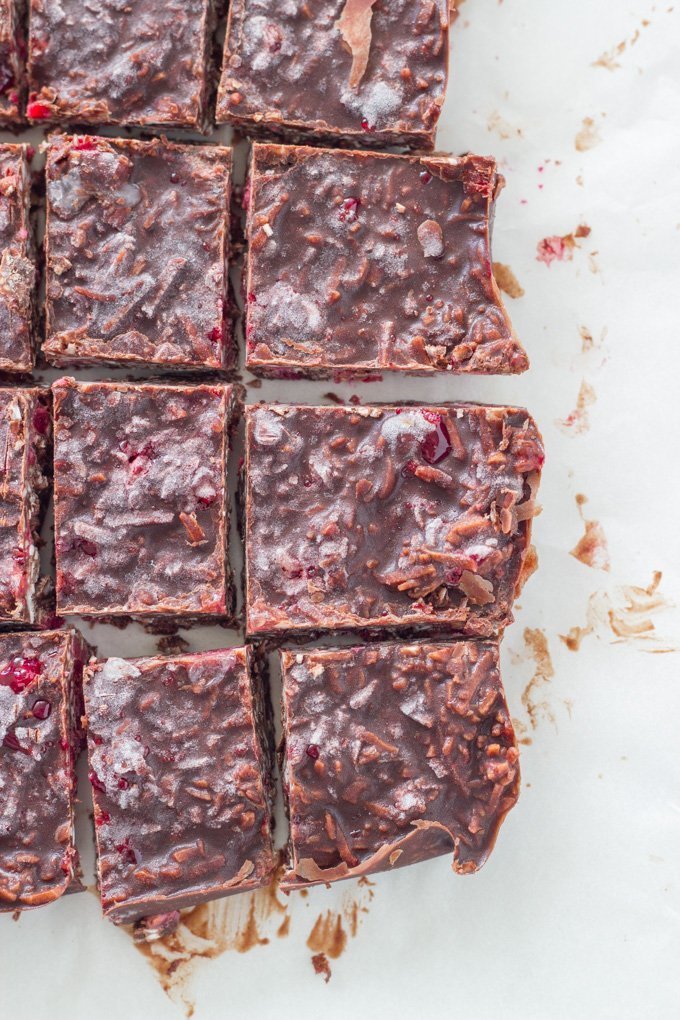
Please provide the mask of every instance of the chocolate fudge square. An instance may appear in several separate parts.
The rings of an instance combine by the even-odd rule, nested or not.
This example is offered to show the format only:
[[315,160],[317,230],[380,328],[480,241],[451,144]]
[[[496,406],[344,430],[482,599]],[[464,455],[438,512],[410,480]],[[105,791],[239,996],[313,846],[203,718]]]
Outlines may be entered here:
[[104,913],[118,924],[144,919],[147,931],[173,925],[169,913],[211,899],[269,884],[274,867],[270,821],[272,806],[270,711],[254,653],[245,647],[166,658],[156,657],[128,660],[109,658],[88,668],[84,684],[90,772],[94,800],[99,882]]
[[30,219],[30,193],[31,189],[29,161],[30,149],[26,144],[0,144],[0,373],[29,373],[35,364],[33,331],[35,278],[36,274],[32,225]]
[[21,910],[52,902],[66,892],[80,891],[78,856],[74,840],[74,808],[76,793],[75,761],[82,744],[82,665],[89,657],[89,648],[76,631],[63,630],[0,635],[0,911]]
[[40,576],[39,535],[47,494],[52,431],[49,391],[37,388],[0,388],[0,629],[15,629],[42,624],[51,610],[51,581]]
[[279,137],[295,142],[306,139],[359,148],[394,146],[432,150],[447,83],[449,38],[449,0],[388,0],[333,0],[311,4],[303,0],[272,3],[268,0],[231,0],[221,80],[218,94],[217,121],[230,123],[249,134]]
[[211,68],[215,10],[214,0],[165,0],[161,5],[145,0],[100,0],[95,4],[85,4],[78,0],[30,0],[30,21],[28,67],[29,97],[26,113],[30,121],[90,125],[153,125],[207,130],[211,85]]
[[226,558],[229,513],[226,492],[226,468],[229,434],[237,416],[237,393],[233,387],[110,383],[80,383],[67,377],[53,384],[55,424],[55,532],[58,613],[99,616],[172,617],[186,620],[231,617],[234,590]]
[[321,407],[262,405],[246,409],[246,628],[252,636],[367,629],[374,635],[396,632],[458,632],[471,637],[495,635],[512,621],[512,604],[523,578],[535,506],[534,498],[544,457],[541,438],[530,415],[522,408],[462,404],[439,406]]
[[462,874],[474,872],[488,859],[504,817],[519,797],[518,749],[499,673],[498,642],[459,641],[454,643],[380,644],[359,647],[282,653],[285,757],[283,763],[284,787],[290,819],[288,866],[281,885],[288,888],[358,876],[407,865],[452,852],[454,870]]
[[24,65],[25,43],[23,28],[23,16],[25,4],[22,0],[0,0],[0,126],[11,128],[20,127],[22,120],[22,102],[25,92],[25,69]]
[[48,360],[57,365],[98,363],[137,364],[167,368],[230,369],[235,359],[228,305],[229,210],[231,187],[231,150],[223,147],[173,144],[159,138],[151,141],[117,140],[87,136],[56,136],[50,144],[47,158],[46,273],[46,339],[43,350]]
[[489,374],[520,373],[528,368],[528,358],[514,334],[492,272],[490,236],[495,198],[504,183],[493,160],[477,156],[414,157],[268,145],[254,145],[248,205],[249,254],[246,279],[247,341],[246,364],[253,372],[277,376],[362,376],[373,369],[427,374],[437,372]]

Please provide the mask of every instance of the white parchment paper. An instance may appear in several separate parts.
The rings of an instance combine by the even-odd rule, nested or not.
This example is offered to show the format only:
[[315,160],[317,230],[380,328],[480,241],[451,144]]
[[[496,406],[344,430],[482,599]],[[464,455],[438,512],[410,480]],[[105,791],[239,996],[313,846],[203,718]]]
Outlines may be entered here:
[[[467,399],[526,404],[543,429],[548,455],[535,531],[541,567],[526,588],[502,653],[508,699],[522,739],[523,792],[486,867],[474,877],[456,878],[445,859],[378,877],[371,888],[350,883],[291,897],[284,913],[265,898],[234,897],[210,916],[211,928],[183,934],[187,958],[164,983],[125,932],[104,921],[92,890],[20,917],[0,916],[0,1019],[5,1020],[171,1020],[192,1013],[199,1020],[330,1020],[417,1017],[469,1020],[671,1020],[680,1016],[679,952],[680,770],[677,735],[680,717],[680,538],[680,315],[678,307],[680,252],[680,5],[635,0],[464,0],[454,32],[452,81],[438,140],[442,150],[496,154],[508,179],[497,206],[493,258],[511,269],[523,294],[506,302],[533,364],[530,373],[514,379],[393,380],[363,386],[268,382],[248,399],[319,400],[328,389],[372,399]],[[123,632],[102,627],[86,632],[104,654],[138,655],[154,651],[157,640],[132,627]],[[183,633],[192,649],[239,642],[237,634],[205,629]],[[86,781],[80,838],[88,884],[93,885]],[[321,946],[331,953],[329,983],[312,968],[311,957]]]

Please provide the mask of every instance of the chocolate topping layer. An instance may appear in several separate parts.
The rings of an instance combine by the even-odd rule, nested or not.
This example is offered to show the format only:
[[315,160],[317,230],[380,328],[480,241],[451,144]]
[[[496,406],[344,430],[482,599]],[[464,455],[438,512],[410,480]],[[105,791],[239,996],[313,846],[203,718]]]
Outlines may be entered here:
[[488,858],[504,817],[517,800],[519,789],[518,750],[500,678],[497,642],[457,642],[453,644],[382,644],[351,648],[282,653],[285,756],[284,780],[291,825],[287,871],[281,885],[291,888],[399,867],[453,851],[453,869],[462,874],[476,871]]
[[74,842],[73,820],[76,789],[74,763],[82,742],[80,726],[82,665],[90,652],[78,633],[70,630],[33,634],[0,635],[0,911],[29,908],[56,900],[78,879],[78,856]]
[[207,123],[214,10],[213,0],[164,0],[162,6],[145,0],[100,0],[95,4],[85,4],[80,0],[30,0],[30,24],[28,71],[30,92],[27,113],[29,120],[88,124],[126,124],[176,126],[205,130]]
[[247,629],[251,635],[364,628],[379,632],[401,629],[456,630],[470,636],[487,636],[501,631],[512,619],[512,601],[520,586],[535,507],[534,498],[544,457],[542,441],[532,419],[524,409],[463,404],[431,407],[320,407],[264,405],[246,408],[246,505]]
[[79,383],[65,377],[53,385],[55,409],[55,528],[57,571],[57,601],[59,613],[200,616],[223,616],[231,612],[233,592],[226,557],[228,502],[225,495],[228,432],[236,413],[236,391],[230,386],[165,386],[146,384]]
[[32,227],[30,221],[30,176],[28,156],[29,146],[16,144],[1,144],[0,149],[0,373],[30,372],[34,364],[33,313],[35,274]]
[[222,74],[218,95],[217,121],[229,121],[247,132],[296,140],[313,139],[365,148],[396,145],[432,150],[437,122],[444,101],[448,69],[449,1],[445,0],[332,0],[320,4],[291,0],[274,4],[267,0],[231,0]]
[[52,424],[49,403],[49,391],[40,389],[0,389],[0,628],[28,626],[41,622],[45,606],[43,597],[48,581],[39,579],[40,565],[38,548],[43,506],[48,485],[46,474],[51,443]]
[[148,142],[114,140],[84,136],[58,136],[51,142],[47,158],[46,286],[46,355],[52,363],[143,362],[172,367],[227,368],[233,365],[234,355],[227,305],[231,150],[227,148],[177,145],[158,139]]
[[85,689],[90,777],[93,787],[100,887],[104,912],[118,924],[193,905],[205,900],[268,884],[274,867],[270,828],[269,772],[269,735],[265,731],[263,702],[249,649],[240,648],[168,658],[110,659],[91,665],[86,674]]
[[411,157],[266,145],[254,146],[248,213],[249,258],[245,289],[247,300],[247,366],[257,372],[327,376],[338,372],[361,375],[372,369],[425,373],[448,370],[458,373],[517,373],[528,369],[528,360],[511,327],[491,270],[490,227],[494,200],[503,184],[493,160],[482,157]]

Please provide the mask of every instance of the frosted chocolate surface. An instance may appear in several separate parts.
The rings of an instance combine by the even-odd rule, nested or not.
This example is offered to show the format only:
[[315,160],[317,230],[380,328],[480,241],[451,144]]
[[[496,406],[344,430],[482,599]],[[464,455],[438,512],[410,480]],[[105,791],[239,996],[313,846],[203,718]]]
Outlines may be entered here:
[[512,619],[511,609],[529,544],[535,494],[544,457],[541,438],[531,417],[521,408],[468,405],[428,407],[318,407],[263,405],[246,408],[246,504],[247,628],[251,635],[297,631],[422,629],[456,631],[471,636],[487,636],[502,630]]
[[447,82],[449,13],[447,0],[330,0],[322,4],[291,0],[273,4],[266,0],[231,0],[217,110],[217,121],[229,121],[250,132],[284,137],[292,141],[313,138],[366,148],[394,145],[432,149]]
[[88,124],[138,124],[205,128],[209,88],[208,71],[211,53],[214,10],[213,0],[165,0],[161,6],[145,0],[100,0],[95,4],[85,4],[80,0],[30,0],[29,58],[28,63],[29,91],[28,116],[30,120]]
[[46,473],[52,432],[49,392],[44,389],[0,389],[0,627],[29,626],[41,622],[43,606],[42,597],[45,582],[41,581],[38,545],[42,514],[43,497],[48,485]]
[[60,136],[51,143],[47,162],[46,293],[46,355],[57,364],[84,362],[147,362],[170,367],[229,368],[233,362],[230,322],[226,312],[231,154],[230,148],[177,145],[162,141],[115,141],[87,136]]
[[30,177],[27,145],[1,144],[0,149],[0,373],[30,372],[34,362],[33,341],[33,310],[35,271],[31,225],[29,216],[30,198]]
[[381,644],[351,648],[282,653],[285,754],[284,783],[291,821],[288,868],[282,884],[292,887],[399,867],[451,852],[454,869],[460,873],[475,872],[487,859],[505,815],[517,800],[519,789],[518,750],[499,674],[497,642],[457,642],[453,644]]
[[226,562],[226,465],[228,430],[234,412],[235,392],[230,386],[157,386],[148,384],[78,383],[66,377],[53,385],[55,413],[55,529],[57,568],[57,606],[60,613],[105,614],[224,615],[230,613],[232,590]]
[[168,658],[156,657],[131,660],[112,658],[95,664],[87,671],[85,688],[90,776],[93,789],[101,896],[105,914],[122,923],[268,883],[273,869],[268,788],[267,734],[260,730],[262,723],[248,649],[240,648]]
[[263,145],[255,145],[251,173],[248,216],[247,331],[247,364],[254,372],[325,376],[340,372],[360,375],[368,370],[473,373],[518,373],[528,369],[528,360],[511,327],[491,270],[490,229],[494,200],[503,183],[493,160],[478,156],[423,158]]
[[22,909],[47,903],[60,897],[77,877],[78,857],[74,842],[73,817],[76,786],[74,763],[82,738],[79,721],[81,697],[80,688],[83,662],[88,656],[87,646],[76,632],[62,631],[37,634],[0,635],[0,911]]

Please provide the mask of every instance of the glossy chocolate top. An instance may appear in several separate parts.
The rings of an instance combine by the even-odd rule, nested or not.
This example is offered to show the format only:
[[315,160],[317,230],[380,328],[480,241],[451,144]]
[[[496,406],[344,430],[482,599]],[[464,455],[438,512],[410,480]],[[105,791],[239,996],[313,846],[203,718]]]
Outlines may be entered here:
[[449,370],[458,373],[518,373],[528,368],[528,359],[513,332],[491,270],[490,220],[494,199],[503,183],[493,160],[477,156],[425,158],[259,145],[254,147],[248,212],[249,256],[247,283],[247,359],[251,369],[283,368],[315,373],[345,370],[397,369],[424,372]]
[[66,377],[53,385],[55,421],[55,522],[58,611],[62,613],[119,614],[222,615],[229,609],[226,551],[226,463],[228,427],[236,394],[230,386],[159,386],[147,384],[80,383]]
[[266,0],[232,0],[225,46],[223,72],[218,97],[217,120],[232,120],[266,132],[329,137],[363,147],[405,144],[431,150],[446,87],[448,62],[449,0],[330,0],[321,4],[290,0],[274,4]]
[[258,736],[258,693],[251,690],[248,650],[240,648],[171,658],[109,659],[92,665],[86,674],[85,690],[90,776],[93,787],[101,895],[104,911],[119,923],[265,884],[273,871],[267,779],[267,755]]
[[285,754],[284,780],[291,820],[288,868],[283,884],[291,886],[348,877],[399,867],[452,851],[454,869],[460,873],[473,872],[486,861],[505,815],[517,800],[519,785],[518,750],[499,674],[497,643],[458,642],[453,644],[381,644],[354,648],[282,653]]
[[520,584],[535,510],[534,495],[544,457],[541,438],[532,419],[523,408],[463,405],[429,407],[305,407],[266,405],[247,408],[247,531],[247,624],[250,634],[303,630],[424,628],[454,630],[473,636],[488,636],[501,630],[512,620],[511,605]]
[[78,862],[73,833],[73,806],[75,793],[74,756],[79,747],[80,737],[76,730],[75,710],[80,698],[73,686],[79,686],[85,647],[80,638],[67,631],[0,635],[0,911],[37,906],[56,899],[64,893],[75,877]]
[[60,362],[91,360],[156,362],[162,365],[220,368],[232,360],[231,336],[225,336],[231,152],[228,148],[176,145],[163,141],[116,141],[88,136],[60,136],[50,144],[47,161],[46,300],[46,355]]
[[213,3],[209,0],[165,0],[161,6],[148,0],[100,0],[95,4],[85,4],[80,0],[29,0],[30,6],[28,119],[32,120],[88,124],[109,124],[174,125],[201,129],[205,126],[208,94],[208,67],[211,55],[213,23]]
[[51,417],[48,391],[39,389],[0,389],[0,624],[17,626],[37,622],[39,610],[36,599],[36,587],[39,571],[39,553],[36,545],[40,514],[40,498],[48,483],[44,471],[51,441]]
[[33,365],[32,320],[33,290],[35,283],[32,236],[29,214],[30,202],[30,176],[28,158],[28,145],[2,144],[0,148],[0,372],[29,372]]

